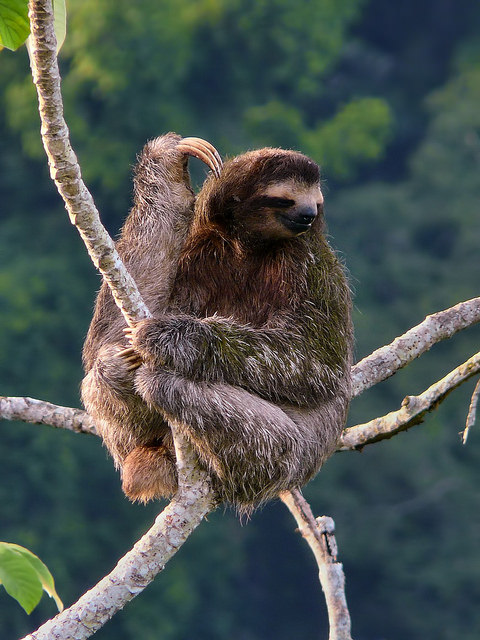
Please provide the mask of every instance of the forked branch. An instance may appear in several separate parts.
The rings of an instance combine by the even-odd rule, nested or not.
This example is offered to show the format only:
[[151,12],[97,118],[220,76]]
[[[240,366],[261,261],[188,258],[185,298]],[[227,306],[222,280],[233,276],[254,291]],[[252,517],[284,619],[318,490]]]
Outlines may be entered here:
[[352,396],[355,397],[367,389],[388,378],[415,359],[427,351],[435,344],[440,341],[451,337],[461,331],[480,322],[480,298],[477,297],[458,304],[446,310],[427,316],[425,320],[397,338],[391,343],[378,349],[355,365],[352,369]]
[[[436,409],[439,405],[452,391],[472,377],[480,373],[480,351],[440,380],[432,385],[428,389],[418,396],[407,396],[403,401],[400,409],[366,423],[357,425],[344,430],[339,443],[339,450],[347,450],[360,449],[367,445],[389,438],[422,422],[426,414]],[[470,422],[474,422],[470,415],[475,412],[469,411]],[[467,426],[470,426],[467,419]]]
[[296,489],[290,492],[281,493],[280,497],[295,518],[300,532],[314,554],[319,570],[319,578],[325,597],[330,625],[329,640],[351,640],[351,623],[345,595],[345,579],[342,564],[337,561],[337,546],[334,534],[334,524],[332,519],[325,516],[315,519],[309,505],[300,491]]

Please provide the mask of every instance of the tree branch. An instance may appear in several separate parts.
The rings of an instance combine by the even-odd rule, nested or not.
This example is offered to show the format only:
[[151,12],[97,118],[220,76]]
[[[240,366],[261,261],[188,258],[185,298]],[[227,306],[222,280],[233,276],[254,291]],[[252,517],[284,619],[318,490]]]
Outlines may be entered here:
[[446,310],[427,316],[424,321],[397,338],[391,343],[378,349],[355,365],[352,369],[352,397],[356,397],[367,389],[388,378],[428,350],[438,342],[451,337],[462,330],[480,322],[480,298],[473,299],[460,303]]
[[284,492],[279,496],[295,518],[301,534],[313,552],[319,569],[319,578],[325,597],[330,625],[329,640],[351,640],[351,623],[345,595],[345,578],[342,564],[337,561],[337,546],[334,534],[334,523],[332,519],[326,516],[315,519],[309,505],[298,488],[288,492]]
[[[472,377],[480,373],[480,351],[418,396],[406,396],[400,409],[368,422],[345,429],[340,439],[337,451],[356,450],[391,437],[416,425],[422,423],[426,413],[434,411],[452,391]],[[0,418],[8,420],[18,420],[31,423],[50,425],[57,428],[62,428],[80,433],[97,434],[92,418],[83,410],[55,405],[47,402],[26,397],[0,397]],[[476,405],[480,388],[480,381],[474,392],[469,413],[469,425],[473,424]]]
[[8,420],[17,420],[29,423],[49,425],[57,428],[61,428],[80,433],[85,433],[98,435],[92,418],[83,410],[60,406],[28,397],[8,397],[0,396],[0,418]]
[[425,414],[437,408],[447,395],[463,383],[480,372],[480,351],[418,396],[407,396],[403,401],[400,409],[366,423],[354,426],[344,430],[339,442],[338,450],[348,450],[361,449],[366,445],[390,438],[397,434],[423,422]]
[[[167,507],[162,511],[151,528],[118,563],[111,573],[104,577],[97,585],[87,592],[74,604],[47,622],[34,632],[26,636],[22,640],[86,640],[98,630],[132,599],[144,590],[181,546],[209,511],[213,509],[212,493],[208,479],[195,465],[193,453],[188,451],[190,445],[183,441],[178,462],[180,489]],[[187,451],[188,456],[182,457],[183,451]]]
[[31,42],[30,47],[32,74],[38,97],[42,139],[48,159],[51,177],[63,199],[71,221],[77,228],[95,265],[109,284],[117,304],[129,323],[149,316],[148,312],[134,281],[123,265],[112,240],[103,226],[92,197],[82,179],[79,165],[69,139],[69,131],[63,116],[63,108],[53,20],[52,0],[30,0],[29,11],[31,26]]

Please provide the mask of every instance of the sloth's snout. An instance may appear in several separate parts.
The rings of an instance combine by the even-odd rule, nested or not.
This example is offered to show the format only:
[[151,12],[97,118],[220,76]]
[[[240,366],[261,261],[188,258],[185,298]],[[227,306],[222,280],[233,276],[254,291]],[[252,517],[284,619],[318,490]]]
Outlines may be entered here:
[[301,207],[295,211],[292,217],[293,220],[298,223],[303,224],[310,226],[313,222],[316,217],[317,213],[316,208],[310,207]]
[[303,207],[294,208],[279,213],[278,216],[285,227],[295,234],[303,233],[309,230],[317,214],[317,209],[309,206],[301,206]]

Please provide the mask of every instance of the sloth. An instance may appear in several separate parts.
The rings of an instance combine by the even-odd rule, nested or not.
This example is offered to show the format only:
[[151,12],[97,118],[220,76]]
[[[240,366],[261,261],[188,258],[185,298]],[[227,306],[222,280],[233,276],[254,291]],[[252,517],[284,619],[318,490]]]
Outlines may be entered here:
[[[131,500],[144,502],[174,494],[178,486],[171,423],[191,442],[201,465],[209,474],[218,500],[229,503],[244,512],[310,480],[333,452],[345,422],[351,392],[352,336],[350,292],[344,269],[326,239],[319,168],[313,160],[295,151],[272,148],[251,151],[228,160],[222,168],[220,156],[210,144],[198,138],[183,138],[172,132],[147,143],[140,156],[134,176],[134,203],[116,246],[153,316],[128,329],[105,282],[102,286],[82,353],[86,375],[82,384],[82,399],[122,475],[122,490]],[[196,197],[190,185],[188,156],[200,157],[212,170]]]

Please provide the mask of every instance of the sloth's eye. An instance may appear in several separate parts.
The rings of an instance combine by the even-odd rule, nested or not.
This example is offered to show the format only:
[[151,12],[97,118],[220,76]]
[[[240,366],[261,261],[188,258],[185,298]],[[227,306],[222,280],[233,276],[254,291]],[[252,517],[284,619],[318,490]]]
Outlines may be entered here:
[[269,197],[268,200],[268,204],[270,207],[279,208],[283,208],[285,209],[290,207],[294,205],[295,201],[290,199],[277,197]]
[[295,200],[286,198],[270,196],[259,196],[252,201],[252,205],[259,208],[268,208],[287,209],[295,204]]

